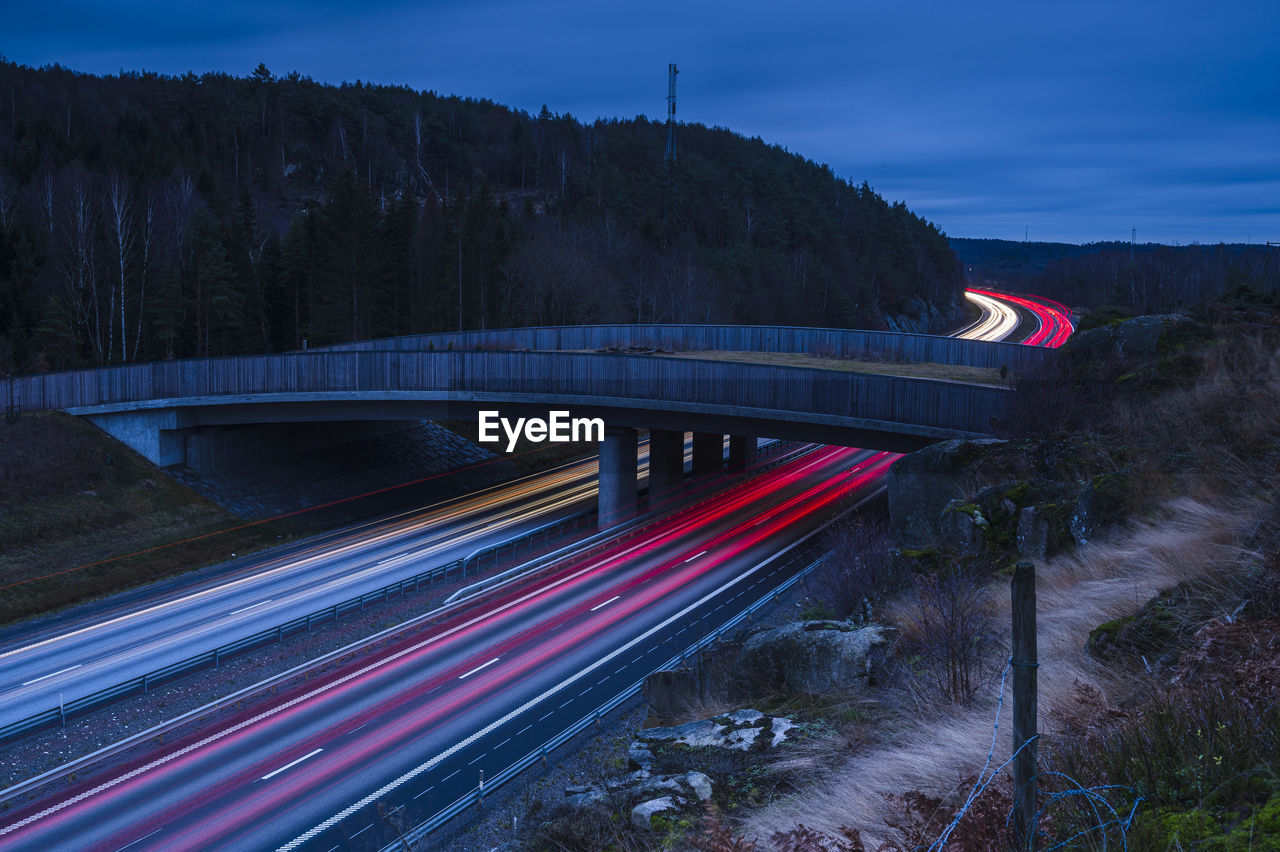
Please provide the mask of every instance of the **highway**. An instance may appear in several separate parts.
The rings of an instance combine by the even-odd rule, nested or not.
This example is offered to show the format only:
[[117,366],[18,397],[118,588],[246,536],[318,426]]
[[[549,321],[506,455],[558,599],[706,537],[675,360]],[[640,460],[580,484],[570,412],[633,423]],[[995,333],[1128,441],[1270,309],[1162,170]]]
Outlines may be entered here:
[[597,554],[506,588],[379,652],[192,735],[157,747],[131,765],[116,767],[0,819],[0,848],[20,850],[375,848],[394,837],[369,794],[409,825],[474,788],[481,770],[497,771],[562,727],[564,718],[585,713],[697,638],[696,619],[708,612],[711,626],[777,585],[782,578],[759,569],[768,557],[818,524],[846,494],[874,488],[897,455],[830,447],[809,452],[660,525]]
[[1008,336],[1017,326],[1019,321],[1017,312],[1013,306],[1021,307],[1033,316],[1038,326],[1023,342],[1027,345],[1057,348],[1064,344],[1074,330],[1069,309],[1058,302],[1042,297],[1025,297],[971,288],[966,290],[966,298],[979,306],[984,313],[979,320],[956,335],[976,339],[1001,340]]
[[[162,591],[80,608],[78,616],[56,620],[34,631],[21,624],[0,634],[0,726],[83,696],[323,608],[462,557],[476,549],[501,543],[543,525],[594,507],[597,485],[597,460],[592,458],[502,484],[400,516],[347,529],[281,550],[270,559],[246,558],[212,578],[164,584]],[[647,442],[640,446],[640,482],[647,481]]]
[[1019,316],[1017,311],[997,294],[967,289],[964,297],[980,309],[981,314],[978,320],[957,332],[955,336],[961,338],[994,341],[1005,340],[1019,325]]
[[[481,769],[494,774],[786,579],[763,563],[821,522],[843,496],[874,490],[897,455],[827,446],[813,450],[603,552],[503,588],[374,654],[173,742],[0,817],[0,849],[374,849],[395,838],[378,804],[400,825],[410,826],[474,789]],[[139,605],[125,604],[81,624],[58,624],[0,653],[0,711],[18,718],[51,703],[74,682],[85,692],[114,683],[217,644],[341,600],[373,588],[589,506],[595,495],[595,462],[591,459],[381,523],[344,531]],[[1005,334],[1012,296],[977,291],[982,318],[964,332],[992,339]],[[1070,332],[1069,313],[1042,301],[1022,300],[1037,319],[1038,345],[1059,345]]]

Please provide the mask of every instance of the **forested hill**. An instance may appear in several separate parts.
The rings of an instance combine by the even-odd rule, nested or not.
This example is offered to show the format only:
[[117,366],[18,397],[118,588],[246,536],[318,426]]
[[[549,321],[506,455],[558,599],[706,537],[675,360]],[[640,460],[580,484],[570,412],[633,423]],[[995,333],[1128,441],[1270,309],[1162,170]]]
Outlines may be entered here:
[[950,240],[971,282],[1049,296],[1076,306],[1096,307],[1106,303],[1137,313],[1177,310],[1206,303],[1242,285],[1273,294],[1280,293],[1280,246],[1228,244],[1173,246],[1151,243],[1100,242],[1081,245],[1056,243],[954,238]]
[[441,329],[591,322],[692,321],[937,328],[960,302],[963,274],[943,234],[908,210],[774,145],[694,123],[678,126],[676,164],[666,177],[666,124],[645,119],[584,122],[544,109],[536,116],[488,102],[360,83],[331,87],[294,74],[278,78],[262,65],[248,77],[213,74],[175,78],[143,73],[104,77],[0,63],[0,369],[27,370],[126,360],[283,350],[350,339]]

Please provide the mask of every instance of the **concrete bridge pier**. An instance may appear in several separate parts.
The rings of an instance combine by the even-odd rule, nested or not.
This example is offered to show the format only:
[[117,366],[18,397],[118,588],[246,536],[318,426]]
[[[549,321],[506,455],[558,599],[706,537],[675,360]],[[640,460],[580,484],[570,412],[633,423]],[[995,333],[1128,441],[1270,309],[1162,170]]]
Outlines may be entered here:
[[650,509],[662,508],[665,501],[669,499],[683,486],[684,476],[684,431],[651,429],[649,435],[649,461],[648,472]]
[[724,437],[722,433],[713,433],[693,432],[693,473],[695,477],[717,472],[723,467],[724,459],[723,441]]
[[637,510],[638,445],[637,430],[632,428],[606,427],[599,455],[598,525],[601,530],[612,527],[634,516]]
[[729,441],[729,450],[728,465],[733,466],[742,465],[754,459],[757,451],[758,439],[754,436],[731,435]]

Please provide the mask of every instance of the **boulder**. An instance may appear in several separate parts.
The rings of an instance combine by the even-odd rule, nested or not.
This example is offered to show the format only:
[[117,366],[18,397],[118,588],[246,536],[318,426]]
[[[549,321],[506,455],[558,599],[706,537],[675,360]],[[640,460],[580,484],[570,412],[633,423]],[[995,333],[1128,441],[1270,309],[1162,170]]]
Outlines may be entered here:
[[814,695],[851,692],[865,686],[872,675],[871,653],[888,642],[888,630],[877,626],[857,628],[847,622],[833,621],[805,621],[758,632],[747,639],[732,666],[731,677],[736,688],[746,695],[754,695],[784,692]]
[[1019,555],[1030,559],[1044,559],[1048,553],[1049,525],[1047,520],[1037,510],[1036,506],[1027,506],[1019,512],[1016,536],[1016,548]]
[[1096,476],[1080,494],[1070,517],[1069,525],[1070,533],[1078,546],[1083,546],[1096,538],[1102,531],[1124,519],[1128,484],[1127,474],[1118,472]]
[[890,468],[887,479],[890,526],[903,549],[922,549],[936,546],[942,537],[941,520],[949,501],[965,497],[967,485],[972,476],[968,470],[969,465],[986,447],[1006,443],[995,438],[969,441],[959,440],[941,442],[908,454],[899,460]]
[[960,498],[950,501],[943,510],[939,523],[939,536],[937,543],[944,549],[960,555],[979,555],[987,550],[986,540],[991,525],[978,505]]
[[699,800],[704,803],[710,801],[712,794],[712,786],[711,779],[706,774],[696,771],[690,771],[685,774],[684,779],[687,784]]
[[642,802],[633,808],[631,814],[631,820],[634,826],[643,830],[649,830],[655,828],[653,824],[653,817],[677,811],[683,803],[683,798],[672,796],[663,797]]
[[1178,322],[1178,318],[1171,316],[1142,316],[1093,329],[1074,335],[1068,345],[1074,356],[1083,360],[1107,361],[1114,357],[1129,360],[1153,360],[1158,352],[1160,339],[1166,328]]
[[689,668],[652,672],[645,680],[642,686],[642,692],[652,716],[658,721],[669,721],[674,717],[687,716],[701,706],[701,699],[697,677]]
[[757,747],[763,748],[774,747],[784,741],[788,730],[794,727],[794,723],[784,717],[770,717],[756,710],[744,709],[732,713],[671,727],[656,727],[639,730],[632,745],[632,752],[642,748],[648,753],[651,761],[653,749],[665,746],[683,746],[693,748],[715,748],[744,751]]

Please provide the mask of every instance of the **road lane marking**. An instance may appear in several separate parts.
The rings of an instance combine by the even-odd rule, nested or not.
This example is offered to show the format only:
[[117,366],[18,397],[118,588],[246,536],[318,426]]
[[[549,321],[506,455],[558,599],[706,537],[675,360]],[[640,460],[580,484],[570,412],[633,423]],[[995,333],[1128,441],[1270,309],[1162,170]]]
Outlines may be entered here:
[[620,599],[621,595],[615,595],[615,596],[591,608],[590,611],[593,612],[598,610],[602,608],[619,599]]
[[260,602],[231,612],[232,615],[246,612],[271,602],[272,599],[268,599]]
[[[418,766],[395,778],[278,848],[277,852],[290,852],[367,805],[375,801],[410,780],[433,768],[448,758],[577,681],[682,619],[689,613],[744,581],[782,554],[774,555],[732,578],[685,607],[569,677],[554,685],[498,719],[484,726]],[[781,552],[787,553],[794,545]]]
[[76,664],[76,665],[48,674],[23,683],[21,685],[25,686],[54,677],[81,667],[84,664]]
[[544,721],[556,712],[554,711],[550,711],[539,718],[539,721]]
[[434,785],[425,789],[418,794],[413,797],[415,801],[425,795],[433,789],[434,789]]
[[494,658],[489,661],[469,671],[462,675],[460,675],[458,679],[464,679],[499,661],[500,658]]
[[354,833],[351,837],[353,839],[374,826],[371,822],[370,824],[366,826],[362,829]]
[[495,745],[495,750],[503,746],[511,740],[511,737],[508,737],[496,746]]
[[459,774],[460,770],[455,770],[454,772],[442,779],[442,783]]
[[123,850],[127,849],[160,832],[163,829],[157,829],[119,848],[116,852],[123,852]]
[[260,780],[267,780],[297,765],[322,752],[324,748],[318,748],[308,754],[293,761],[263,776]]
[[683,561],[687,563],[699,558],[707,553],[709,551],[705,550]]
[[479,755],[474,759],[467,764],[469,765],[473,765],[483,759],[487,756],[487,752]]
[[531,728],[531,725],[527,725],[516,734],[516,736],[520,736]]

